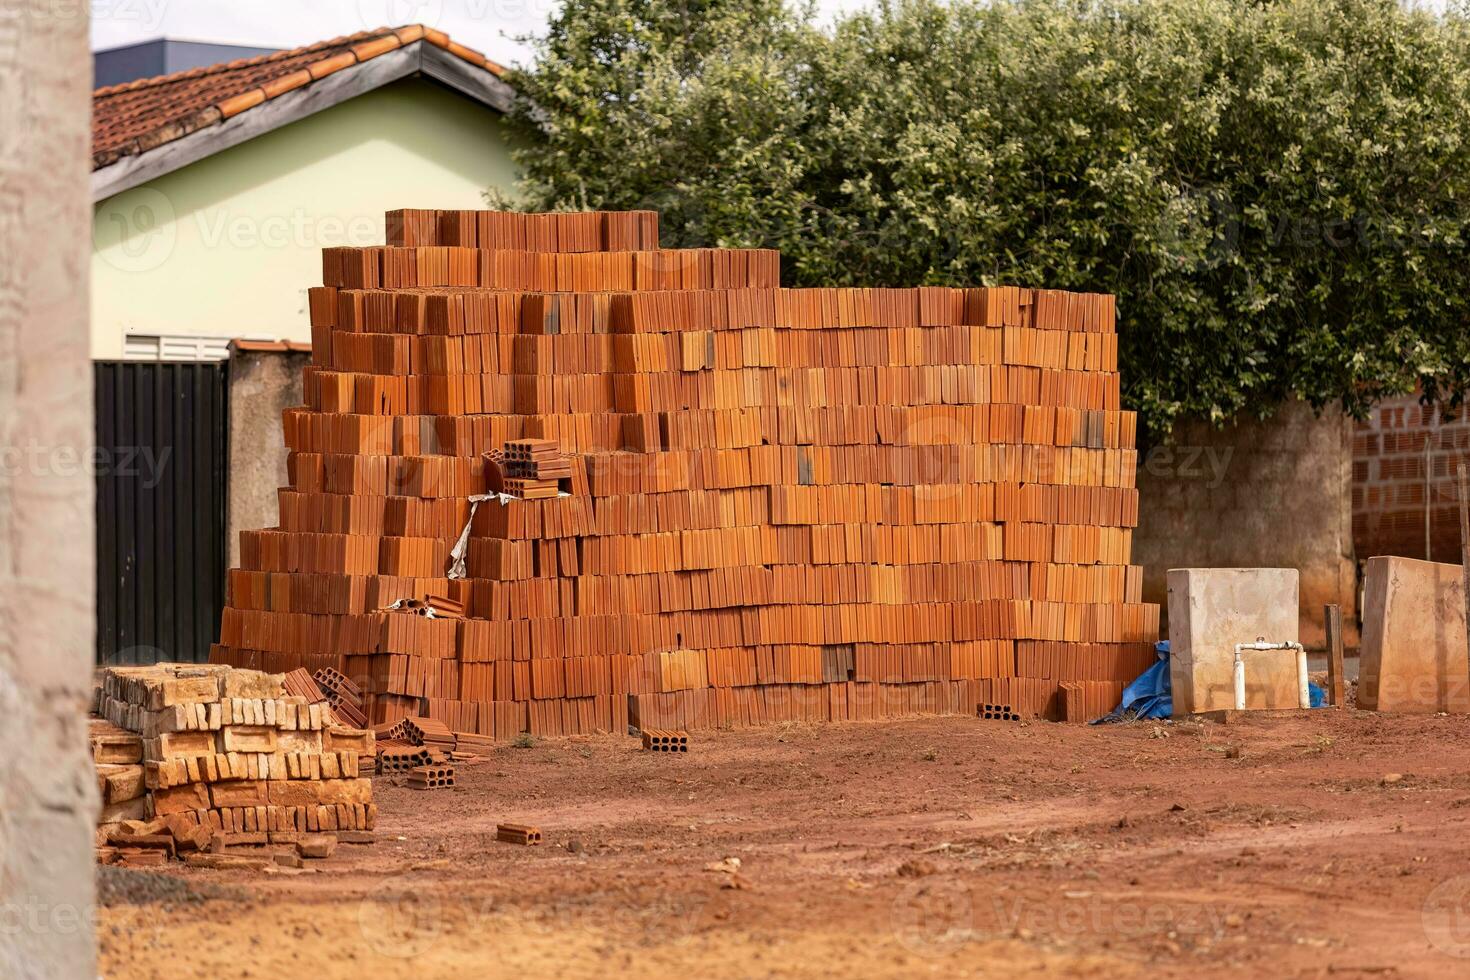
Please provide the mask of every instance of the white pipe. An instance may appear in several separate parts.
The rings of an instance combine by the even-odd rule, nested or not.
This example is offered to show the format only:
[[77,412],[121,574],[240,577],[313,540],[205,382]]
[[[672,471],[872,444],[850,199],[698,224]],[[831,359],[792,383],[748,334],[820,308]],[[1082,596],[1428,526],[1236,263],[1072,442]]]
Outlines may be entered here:
[[1292,641],[1276,643],[1268,643],[1262,637],[1253,643],[1239,643],[1234,646],[1234,656],[1233,673],[1235,710],[1245,710],[1245,666],[1243,656],[1244,651],[1260,651],[1294,650],[1296,653],[1299,707],[1306,709],[1311,707],[1307,659],[1304,647],[1298,642]]
[[1297,654],[1297,665],[1299,689],[1299,707],[1303,709],[1311,709],[1311,702],[1308,673],[1307,656],[1303,646],[1298,643],[1295,647]]

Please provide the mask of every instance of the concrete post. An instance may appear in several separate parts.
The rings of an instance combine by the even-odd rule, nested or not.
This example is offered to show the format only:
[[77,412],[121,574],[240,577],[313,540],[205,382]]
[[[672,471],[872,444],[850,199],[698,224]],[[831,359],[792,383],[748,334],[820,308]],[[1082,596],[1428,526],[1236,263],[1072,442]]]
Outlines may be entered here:
[[301,352],[266,352],[237,350],[232,353],[229,378],[229,462],[228,469],[227,554],[230,568],[240,568],[240,531],[276,527],[279,520],[278,488],[288,485],[287,453],[282,426],[282,410],[303,404],[303,371],[310,361],[310,354]]
[[95,780],[87,753],[85,707],[90,691],[95,629],[92,388],[88,350],[90,75],[87,3],[34,3],[29,0],[0,0],[0,296],[0,743],[7,751],[0,773],[0,976],[17,980],[95,977],[92,832],[96,806]]

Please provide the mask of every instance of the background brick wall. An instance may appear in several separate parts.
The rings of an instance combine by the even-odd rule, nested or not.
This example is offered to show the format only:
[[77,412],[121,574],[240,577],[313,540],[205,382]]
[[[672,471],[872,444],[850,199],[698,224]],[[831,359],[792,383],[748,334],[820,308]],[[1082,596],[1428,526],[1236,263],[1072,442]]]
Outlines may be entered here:
[[1381,402],[1366,422],[1356,423],[1353,438],[1353,536],[1356,554],[1363,559],[1381,554],[1424,559],[1426,555],[1426,501],[1430,520],[1429,545],[1431,560],[1453,562],[1460,561],[1460,533],[1456,502],[1455,465],[1458,460],[1470,461],[1470,424],[1463,412],[1456,419],[1447,419],[1436,408],[1420,406],[1416,395]]

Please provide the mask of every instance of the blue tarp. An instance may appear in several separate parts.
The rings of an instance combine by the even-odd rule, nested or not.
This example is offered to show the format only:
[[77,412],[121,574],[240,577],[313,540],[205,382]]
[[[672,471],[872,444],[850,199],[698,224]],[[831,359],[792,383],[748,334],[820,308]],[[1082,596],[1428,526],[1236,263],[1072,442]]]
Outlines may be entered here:
[[[1124,689],[1119,706],[1107,715],[1091,722],[1097,724],[1117,722],[1134,719],[1158,719],[1172,717],[1172,697],[1169,665],[1170,647],[1169,640],[1156,642],[1157,661]],[[1315,684],[1309,684],[1310,705],[1314,708],[1324,707],[1326,701],[1326,691]]]
[[1157,642],[1155,648],[1158,660],[1124,689],[1120,704],[1112,713],[1091,722],[1097,724],[1116,722],[1137,718],[1169,718],[1172,714],[1172,701],[1169,663],[1170,643],[1166,640]]

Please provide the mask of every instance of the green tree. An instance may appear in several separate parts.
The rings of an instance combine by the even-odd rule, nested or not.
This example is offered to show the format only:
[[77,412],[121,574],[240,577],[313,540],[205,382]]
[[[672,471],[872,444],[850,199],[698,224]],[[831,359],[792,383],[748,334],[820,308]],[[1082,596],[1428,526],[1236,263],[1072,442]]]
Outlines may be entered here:
[[573,0],[553,18],[548,35],[536,41],[536,68],[511,76],[523,97],[519,116],[529,135],[517,159],[523,170],[522,202],[536,208],[640,207],[659,210],[664,243],[677,247],[773,241],[779,230],[799,222],[807,177],[799,135],[812,113],[804,97],[809,66],[826,40],[779,0]]
[[1198,0],[1017,0],[997,2],[902,0],[817,30],[808,13],[771,0],[677,3],[670,0],[569,0],[537,47],[537,61],[513,81],[537,108],[544,135],[522,150],[526,203],[538,207],[658,207],[672,243],[779,246],[791,284],[1028,284],[1113,292],[1119,296],[1125,399],[1157,434],[1182,413],[1223,421],[1243,411],[1263,414],[1291,395],[1361,413],[1378,398],[1422,385],[1431,396],[1458,399],[1470,377],[1465,225],[1470,163],[1470,36],[1459,14],[1436,16],[1385,0]]

